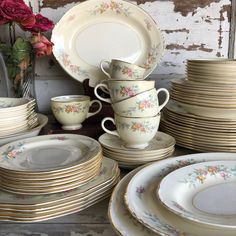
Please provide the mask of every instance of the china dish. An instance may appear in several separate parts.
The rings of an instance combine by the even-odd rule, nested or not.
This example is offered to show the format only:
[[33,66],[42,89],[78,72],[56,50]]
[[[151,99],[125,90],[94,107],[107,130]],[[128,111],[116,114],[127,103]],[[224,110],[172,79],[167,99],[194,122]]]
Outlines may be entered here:
[[132,178],[139,170],[143,168],[144,167],[139,167],[129,173],[123,178],[121,180],[116,186],[113,192],[109,202],[108,213],[108,217],[111,224],[114,229],[118,234],[118,235],[125,236],[157,236],[157,234],[153,232],[137,221],[130,213],[126,207],[124,201],[123,197],[125,193],[126,188],[129,182]]
[[34,196],[24,195],[24,197],[21,195],[6,192],[2,191],[0,195],[0,220],[8,221],[31,222],[36,222],[51,219],[76,212],[83,210],[101,200],[109,196],[113,188],[119,180],[119,170],[116,163],[114,161],[107,158],[103,158],[102,164],[100,172],[97,177],[88,183],[72,190],[61,193],[50,194],[46,195],[38,195]]
[[[236,193],[236,161],[213,161],[209,162],[199,163],[180,168],[167,175],[161,180],[159,188],[157,190],[157,196],[168,209],[181,216],[187,219],[206,224],[219,226],[236,228],[236,210],[234,197]],[[175,188],[171,187],[175,185]]]
[[[131,214],[142,224],[150,229],[154,232],[164,236],[188,235],[195,236],[201,236],[205,235],[210,236],[234,236],[236,232],[234,228],[227,228],[208,226],[208,225],[195,222],[192,222],[181,217],[168,210],[156,196],[156,190],[162,178],[171,172],[182,167],[192,164],[201,162],[223,160],[229,160],[234,161],[236,157],[236,154],[224,153],[201,153],[199,154],[194,154],[172,158],[156,162],[145,167],[136,174],[134,176],[129,183],[125,195],[125,202]],[[134,225],[128,230],[132,231],[132,227],[137,227]],[[130,221],[127,216],[126,220]],[[130,235],[134,235],[131,231]]]
[[119,137],[108,134],[104,134],[98,138],[103,148],[103,154],[108,157],[118,162],[119,166],[125,168],[129,169],[133,169],[141,165],[151,162],[166,158],[172,155],[175,149],[175,139],[171,136],[162,132],[158,131],[155,137],[150,141],[149,146],[142,150],[137,150],[125,147],[122,140]]
[[77,168],[78,166],[83,165],[90,160],[101,153],[101,147],[99,143],[93,139],[86,136],[70,134],[64,134],[62,135],[44,135],[13,142],[0,147],[0,153],[1,157],[0,164],[0,168],[10,171],[31,173],[40,172],[59,172],[65,170]]
[[89,84],[93,87],[107,77],[100,68],[100,62],[104,59],[108,60],[117,59],[133,63],[146,69],[145,78],[154,70],[162,55],[164,50],[164,42],[161,31],[153,19],[141,8],[129,2],[120,0],[115,1],[109,0],[91,0],[78,4],[67,11],[53,29],[51,39],[54,44],[53,53],[59,63],[66,72],[75,79],[81,82],[86,79],[89,79]]

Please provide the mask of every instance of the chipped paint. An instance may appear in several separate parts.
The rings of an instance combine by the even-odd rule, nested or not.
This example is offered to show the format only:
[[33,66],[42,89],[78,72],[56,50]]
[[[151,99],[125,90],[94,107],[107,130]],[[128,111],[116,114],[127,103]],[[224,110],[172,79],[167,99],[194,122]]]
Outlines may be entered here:
[[179,29],[169,30],[168,29],[164,30],[166,32],[164,33],[170,34],[171,33],[182,32],[189,33],[190,31],[188,29],[184,28],[183,29]]
[[213,50],[214,49],[206,48],[205,49],[205,44],[199,44],[201,45],[194,44],[187,46],[189,47],[185,47],[182,45],[174,44],[170,44],[166,46],[166,49],[173,50],[177,50],[175,49],[181,50],[194,51],[198,50],[206,52],[212,52]]

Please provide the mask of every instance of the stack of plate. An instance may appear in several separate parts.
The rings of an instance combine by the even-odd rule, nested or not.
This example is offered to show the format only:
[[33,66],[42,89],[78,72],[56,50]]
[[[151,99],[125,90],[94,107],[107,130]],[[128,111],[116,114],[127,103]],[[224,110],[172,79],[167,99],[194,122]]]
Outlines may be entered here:
[[6,192],[2,190],[0,193],[0,206],[1,210],[0,215],[0,220],[8,221],[27,222],[34,222],[52,219],[58,217],[62,216],[83,210],[109,196],[114,187],[119,180],[119,169],[116,162],[112,160],[107,158],[103,158],[101,165],[100,171],[97,176],[89,182],[72,190],[59,193],[50,194],[46,195],[37,195],[33,196],[27,195],[22,195],[11,193]]
[[165,132],[175,137],[177,145],[185,147],[191,149],[199,151],[219,151],[236,152],[236,120],[224,119],[215,118],[198,116],[190,113],[179,103],[173,100],[171,100],[165,108],[162,115],[160,128]]
[[148,235],[152,236],[156,235],[177,236],[175,235],[208,236],[236,236],[236,225],[235,221],[236,209],[234,206],[235,185],[236,154],[224,153],[201,153],[177,157],[159,161],[144,167],[135,170],[130,173],[121,180],[116,187],[110,200],[108,213],[110,222],[119,235],[132,235],[139,236]]
[[34,110],[35,106],[35,100],[31,100],[23,98],[9,98],[1,97],[0,100],[0,138],[5,138],[11,135],[14,135],[19,133],[33,128],[38,125],[38,122],[37,115]]
[[234,84],[235,86],[236,66],[236,60],[225,59],[221,59],[217,58],[218,59],[200,59],[188,60],[187,63],[187,74],[188,80],[197,82],[202,83],[226,84]]
[[236,148],[236,97],[235,93],[236,89],[236,69],[232,68],[236,66],[236,60],[218,59],[199,60],[188,60],[187,65],[187,79],[175,79],[171,81],[171,92],[170,90],[171,99],[168,104],[163,110],[163,114],[160,127],[164,132],[174,136],[178,145],[195,150],[202,151],[226,151],[235,152]]
[[6,190],[13,193],[26,194],[33,195],[46,194],[66,191],[80,186],[87,183],[99,174],[102,158],[102,152],[101,145],[95,140],[85,136],[69,134],[63,135],[45,135],[21,140],[10,143],[0,147],[0,167],[1,185],[2,189]]
[[99,137],[99,141],[103,148],[103,154],[108,157],[117,161],[120,167],[127,168],[131,169],[144,164],[151,162],[169,157],[174,152],[175,140],[172,136],[158,131],[155,137],[150,141],[149,146],[142,150],[129,148],[125,147],[123,141],[119,137],[105,133]]
[[42,114],[38,113],[37,114],[38,125],[34,127],[24,131],[18,132],[20,133],[5,136],[4,138],[0,138],[0,146],[4,145],[5,144],[16,140],[20,140],[26,138],[37,136],[40,132],[43,127],[48,123],[48,117]]

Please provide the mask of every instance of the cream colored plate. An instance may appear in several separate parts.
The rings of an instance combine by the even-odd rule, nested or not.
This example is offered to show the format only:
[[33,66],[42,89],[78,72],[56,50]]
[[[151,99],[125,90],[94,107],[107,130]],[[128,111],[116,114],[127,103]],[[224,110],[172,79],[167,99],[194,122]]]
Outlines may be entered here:
[[56,193],[68,191],[86,184],[98,175],[99,171],[98,169],[96,172],[93,172],[87,175],[86,178],[80,179],[69,183],[65,183],[60,185],[54,186],[48,186],[44,187],[40,186],[34,187],[22,186],[22,189],[21,186],[11,185],[7,182],[2,182],[1,186],[3,190],[16,194],[33,195],[39,195]]
[[[236,169],[236,161],[211,161],[191,165],[175,170],[166,176],[161,180],[159,188],[157,190],[157,195],[166,207],[175,213],[187,219],[206,224],[223,227],[236,228],[235,219],[236,212],[235,201],[233,197],[236,193],[236,177],[235,173]],[[172,187],[174,184],[175,188]]]
[[109,0],[90,0],[76,5],[65,14],[56,25],[53,30],[51,39],[54,44],[53,53],[60,64],[72,77],[81,82],[88,78],[90,86],[94,86],[106,77],[100,69],[100,63],[102,59],[110,60],[115,58],[130,62],[145,67],[147,70],[145,77],[147,77],[155,68],[163,53],[164,47],[164,41],[160,30],[154,20],[141,8],[136,5],[126,1],[119,0],[115,1]]
[[[174,170],[194,163],[216,160],[235,160],[236,154],[222,153],[202,153],[200,154],[195,154],[189,155],[166,159],[147,166],[134,175],[128,185],[125,197],[127,206],[132,215],[141,223],[153,231],[161,235],[176,236],[184,235],[199,236],[235,236],[235,229],[223,229],[219,227],[209,227],[204,224],[196,223],[192,223],[191,221],[187,221],[181,217],[174,214],[164,207],[163,205],[156,196],[156,189],[161,179]],[[130,222],[128,218],[126,222]]]
[[222,118],[221,119],[214,117],[206,117],[195,115],[191,113],[182,106],[181,103],[180,103],[176,101],[171,99],[167,104],[165,108],[176,114],[178,114],[182,115],[186,117],[194,118],[198,120],[218,122],[224,124],[222,123],[232,124],[236,124],[236,119]]
[[120,153],[127,154],[131,153],[134,155],[135,153],[144,154],[159,152],[160,150],[168,148],[174,145],[175,141],[173,137],[162,132],[158,131],[157,132],[156,136],[152,139],[147,147],[143,150],[136,150],[129,148],[125,147],[122,140],[119,137],[105,133],[99,137],[99,141],[102,145],[108,149],[110,149],[116,151]]
[[42,135],[42,136],[25,139],[7,144],[7,145],[0,147],[0,153],[1,157],[0,162],[0,167],[4,169],[22,172],[55,172],[76,167],[88,161],[101,152],[101,147],[99,143],[95,140],[86,136],[71,134],[65,134],[61,135]]
[[22,195],[8,193],[3,191],[1,191],[0,198],[0,206],[11,205],[14,209],[14,207],[31,208],[35,209],[45,206],[49,204],[67,200],[69,200],[72,198],[76,197],[80,198],[81,194],[85,194],[90,190],[94,189],[97,185],[98,186],[105,184],[116,175],[117,171],[117,163],[114,161],[108,158],[104,158],[102,164],[101,170],[97,177],[88,183],[80,187],[74,189],[70,191],[67,191],[63,193],[59,193],[44,195],[34,195],[36,196],[25,195],[23,198]]
[[140,223],[133,217],[131,215],[125,206],[123,198],[127,186],[132,177],[139,171],[142,167],[136,169],[129,173],[124,177],[121,180],[116,186],[114,190],[110,199],[108,211],[108,217],[111,224],[117,233],[122,236],[157,236],[157,234],[153,232]]

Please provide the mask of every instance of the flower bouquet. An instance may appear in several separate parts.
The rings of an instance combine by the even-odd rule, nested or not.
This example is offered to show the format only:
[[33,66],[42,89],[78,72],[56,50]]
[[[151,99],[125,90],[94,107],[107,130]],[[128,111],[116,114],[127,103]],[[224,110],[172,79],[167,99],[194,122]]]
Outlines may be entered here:
[[[30,86],[34,77],[34,58],[52,54],[52,43],[41,33],[52,29],[54,26],[53,22],[40,14],[34,14],[29,6],[26,5],[23,0],[0,0],[0,25],[8,25],[9,37],[9,42],[3,42],[0,40],[0,53],[2,53],[8,74],[10,80],[13,88],[14,97],[31,97]],[[25,36],[16,36],[16,33],[21,31],[25,32]]]

